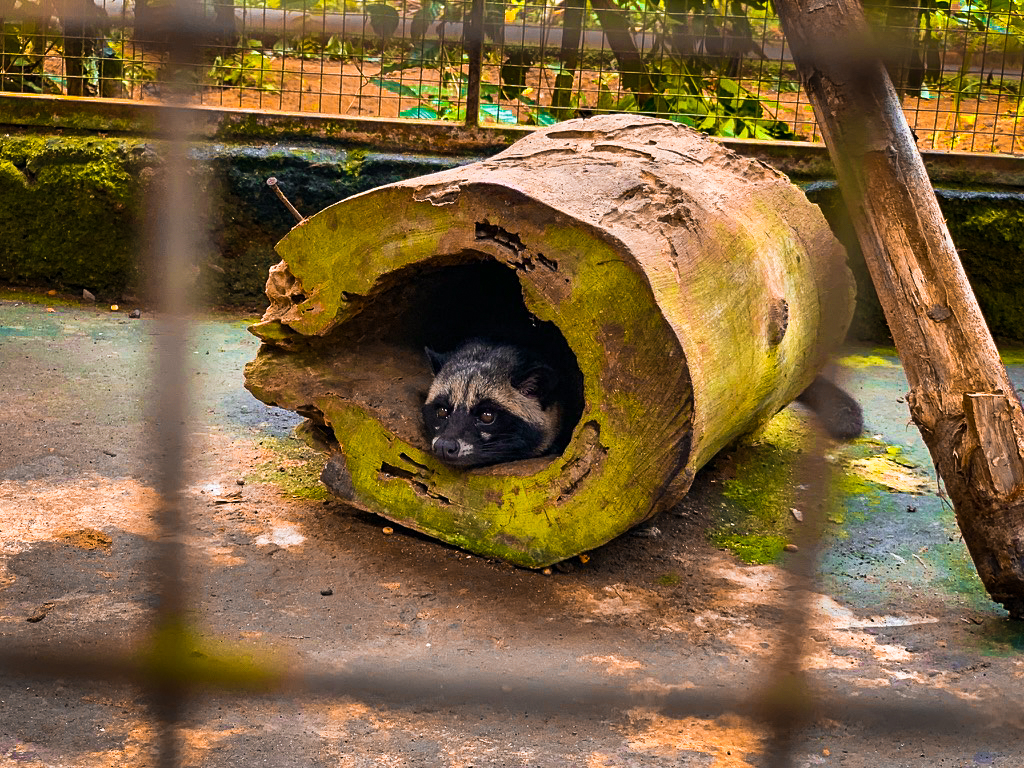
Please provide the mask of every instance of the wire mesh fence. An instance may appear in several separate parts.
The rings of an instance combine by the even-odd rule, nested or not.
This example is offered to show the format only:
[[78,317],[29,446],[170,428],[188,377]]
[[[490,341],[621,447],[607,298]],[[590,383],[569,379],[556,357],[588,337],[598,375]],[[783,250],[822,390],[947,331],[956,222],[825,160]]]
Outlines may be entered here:
[[[192,6],[186,25],[197,44],[195,60],[183,63],[175,74],[168,65],[168,4],[115,0],[9,0],[0,12],[5,31],[0,41],[0,90],[162,102],[173,77],[190,84],[190,103],[219,107],[314,113],[338,117],[397,118],[507,125],[541,125],[602,112],[640,112],[683,122],[712,135],[736,138],[815,140],[819,139],[811,106],[803,94],[777,18],[764,1],[716,3],[687,0],[596,0],[479,0],[364,2],[357,0],[238,0],[235,4],[206,1]],[[887,64],[921,149],[1018,153],[1024,94],[1024,9],[1019,0],[954,2],[923,0],[910,4],[871,2],[866,7],[888,54]]]

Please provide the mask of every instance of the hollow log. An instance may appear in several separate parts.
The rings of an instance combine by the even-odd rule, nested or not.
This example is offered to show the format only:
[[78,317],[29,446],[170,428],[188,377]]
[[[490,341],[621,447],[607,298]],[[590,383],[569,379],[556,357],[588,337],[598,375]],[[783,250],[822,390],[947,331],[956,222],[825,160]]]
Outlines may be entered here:
[[854,0],[779,0],[776,6],[839,179],[840,187],[911,388],[908,405],[955,509],[956,519],[979,574],[990,595],[1016,618],[1024,618],[1024,413],[963,269],[893,86],[881,63],[859,3]]
[[[854,286],[842,249],[819,212],[787,178],[757,161],[745,160],[683,125],[634,115],[616,115],[567,122],[534,133],[490,160],[383,187],[344,200],[300,223],[276,247],[284,261],[272,268],[267,290],[272,305],[252,330],[264,343],[246,372],[246,385],[261,400],[304,414],[332,453],[322,480],[347,502],[471,551],[530,567],[546,566],[603,544],[684,496],[696,471],[735,437],[760,427],[809,384],[844,337],[853,310]],[[447,349],[472,336],[499,337],[537,345],[559,358],[562,374],[578,383],[579,401],[571,405],[572,437],[559,455],[471,470],[454,470],[433,457],[419,415],[431,374],[422,348]]]

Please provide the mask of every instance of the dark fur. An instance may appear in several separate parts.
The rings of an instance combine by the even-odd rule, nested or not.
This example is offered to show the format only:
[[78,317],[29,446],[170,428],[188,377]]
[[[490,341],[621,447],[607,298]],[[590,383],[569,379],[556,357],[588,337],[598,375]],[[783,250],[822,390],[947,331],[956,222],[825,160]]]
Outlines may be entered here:
[[472,339],[449,354],[439,354],[427,348],[427,355],[435,376],[423,408],[423,420],[432,451],[439,459],[453,466],[470,467],[489,465],[543,455],[551,450],[561,429],[562,406],[557,397],[557,377],[553,369],[521,347]]
[[[558,378],[553,369],[521,346],[471,340],[446,355],[426,350],[435,377],[422,410],[426,433],[436,457],[453,466],[468,468],[518,460],[544,455],[553,450],[563,426],[564,404],[559,401]],[[822,428],[835,440],[848,440],[858,437],[863,431],[863,415],[859,404],[847,393],[824,376],[820,376],[796,399],[817,415]]]

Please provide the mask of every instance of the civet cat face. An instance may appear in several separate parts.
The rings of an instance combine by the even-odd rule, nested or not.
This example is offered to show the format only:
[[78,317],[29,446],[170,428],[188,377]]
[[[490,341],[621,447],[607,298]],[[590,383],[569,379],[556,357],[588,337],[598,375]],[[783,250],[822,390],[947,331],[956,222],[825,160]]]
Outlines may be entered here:
[[471,340],[447,355],[438,354],[428,348],[427,353],[435,376],[423,407],[423,419],[432,452],[445,463],[460,467],[482,466],[543,455],[551,448],[560,427],[562,405],[550,401],[556,384],[554,371],[519,347]]

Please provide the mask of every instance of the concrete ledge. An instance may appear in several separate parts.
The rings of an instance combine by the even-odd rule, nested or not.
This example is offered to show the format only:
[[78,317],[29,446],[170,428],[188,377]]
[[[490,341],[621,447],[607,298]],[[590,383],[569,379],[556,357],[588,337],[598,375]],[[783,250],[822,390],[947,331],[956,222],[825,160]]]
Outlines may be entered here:
[[[150,194],[160,170],[161,143],[136,139],[87,138],[23,135],[0,137],[0,276],[0,280],[16,284],[89,290],[101,299],[115,300],[137,292],[145,277],[144,259],[146,228],[158,199]],[[193,148],[196,187],[209,201],[196,228],[207,234],[198,267],[210,301],[216,304],[262,304],[267,271],[277,259],[273,246],[296,223],[265,182],[273,175],[300,212],[310,215],[348,196],[385,184],[469,162],[436,156],[392,155],[374,151],[287,145],[247,145],[208,143]]]
[[[155,202],[149,193],[160,170],[161,142],[134,138],[79,137],[22,133],[0,136],[0,281],[18,285],[57,288],[79,293],[85,287],[102,300],[116,301],[137,295],[145,279],[144,240]],[[385,184],[474,161],[480,156],[396,153],[334,144],[202,142],[194,146],[195,184],[210,202],[196,225],[208,244],[199,261],[197,277],[205,287],[210,304],[265,307],[263,289],[269,267],[279,259],[272,248],[295,222],[264,182],[275,175],[289,198],[307,216],[345,197]],[[1018,265],[1024,232],[1024,175],[1019,172],[1021,159],[995,156],[942,153],[937,193],[953,237],[994,336],[1002,339],[1024,341],[1024,273]],[[850,227],[835,183],[827,178],[830,167],[823,147],[755,142],[731,147],[783,168],[804,185],[808,196],[822,207],[834,230],[850,251],[859,290],[858,308],[852,331],[853,338],[879,340],[887,338],[887,328]]]

